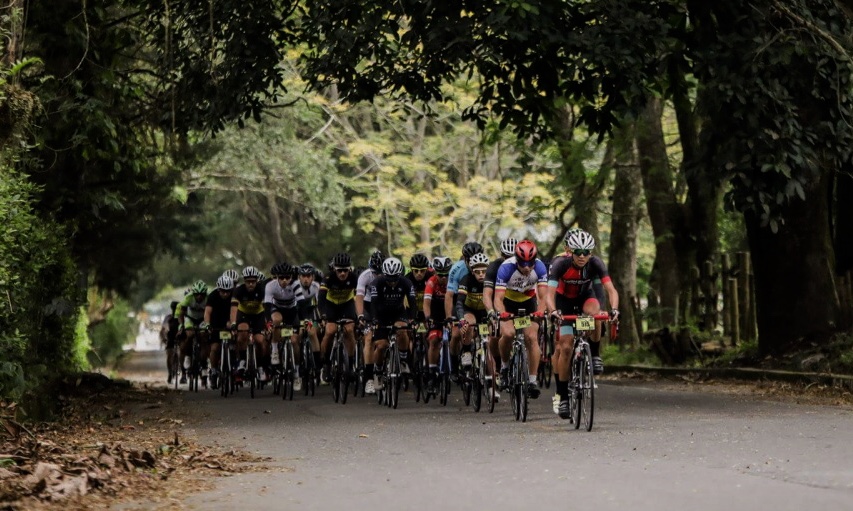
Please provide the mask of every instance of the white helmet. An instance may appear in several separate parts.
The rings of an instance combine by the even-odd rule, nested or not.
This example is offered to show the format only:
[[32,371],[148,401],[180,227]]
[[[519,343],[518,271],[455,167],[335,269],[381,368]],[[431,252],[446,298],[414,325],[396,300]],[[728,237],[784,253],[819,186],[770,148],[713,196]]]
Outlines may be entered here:
[[505,257],[510,257],[514,255],[515,249],[518,242],[516,238],[507,238],[501,242],[500,246],[500,250],[501,254]]
[[566,236],[565,243],[568,249],[573,250],[591,250],[595,248],[595,241],[592,235],[585,231],[581,230],[569,231]]
[[259,271],[256,267],[252,266],[248,266],[242,269],[242,275],[244,279],[249,278],[254,278],[259,279],[260,275]]
[[232,282],[236,282],[238,280],[240,275],[236,270],[233,269],[229,269],[224,271],[222,275],[231,278]]
[[393,257],[389,257],[383,261],[382,266],[382,272],[384,275],[393,277],[402,275],[403,271],[403,265],[401,261],[397,258]]
[[221,275],[216,283],[217,288],[223,290],[229,290],[233,289],[234,285],[234,281],[231,277],[226,275]]
[[474,254],[469,260],[469,266],[473,268],[479,266],[488,266],[489,262],[489,257],[482,253],[478,254]]

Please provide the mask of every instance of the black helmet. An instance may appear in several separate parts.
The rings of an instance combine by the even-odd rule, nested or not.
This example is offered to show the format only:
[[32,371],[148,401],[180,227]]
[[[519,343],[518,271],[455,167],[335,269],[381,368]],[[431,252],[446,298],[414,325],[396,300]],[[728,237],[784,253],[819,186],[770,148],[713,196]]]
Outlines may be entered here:
[[369,259],[368,267],[375,272],[382,272],[382,263],[385,259],[384,255],[381,251],[377,250],[372,253]]
[[290,273],[290,265],[284,262],[279,262],[272,266],[271,271],[272,276],[284,275]]
[[412,256],[410,260],[410,267],[413,269],[425,269],[429,267],[429,261],[427,257],[423,254],[417,253]]
[[347,253],[339,253],[335,255],[332,261],[332,266],[336,268],[349,268],[352,264],[350,255]]
[[476,242],[468,242],[463,245],[462,252],[463,258],[467,260],[472,256],[477,253],[483,253],[483,246]]
[[315,269],[312,265],[308,263],[305,263],[298,267],[298,274],[301,275],[315,275]]

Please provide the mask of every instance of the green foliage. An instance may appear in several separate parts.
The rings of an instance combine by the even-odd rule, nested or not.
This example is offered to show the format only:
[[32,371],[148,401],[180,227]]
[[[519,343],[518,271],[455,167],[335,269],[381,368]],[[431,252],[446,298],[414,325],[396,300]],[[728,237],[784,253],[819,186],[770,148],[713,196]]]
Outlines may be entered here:
[[655,366],[660,365],[660,360],[649,348],[645,346],[635,349],[620,349],[619,345],[612,344],[603,347],[601,351],[602,358],[606,365],[640,365]]
[[127,300],[117,299],[113,309],[109,311],[104,321],[93,326],[88,330],[92,348],[89,354],[89,362],[96,367],[104,367],[110,365],[123,350],[123,346],[132,342],[138,329],[138,323],[135,318],[129,316],[130,308]]
[[80,297],[78,293],[76,268],[65,246],[62,228],[39,218],[32,208],[33,196],[37,190],[27,179],[11,169],[5,161],[0,166],[0,294],[3,304],[0,310],[0,394],[18,398],[35,386],[45,377],[80,368],[79,358],[75,358],[74,328]]

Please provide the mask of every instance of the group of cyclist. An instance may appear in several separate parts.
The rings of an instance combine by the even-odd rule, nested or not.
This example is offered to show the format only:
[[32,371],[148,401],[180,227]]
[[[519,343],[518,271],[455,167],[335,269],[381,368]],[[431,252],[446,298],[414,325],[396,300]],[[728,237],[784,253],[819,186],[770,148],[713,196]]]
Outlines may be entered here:
[[[362,273],[356,272],[349,253],[337,253],[329,262],[327,276],[310,264],[295,266],[283,262],[273,265],[269,280],[254,266],[224,272],[216,282],[216,288],[210,293],[202,280],[193,284],[174,312],[178,327],[175,347],[183,361],[182,384],[190,361],[189,353],[197,337],[202,361],[201,384],[217,387],[220,356],[219,337],[212,332],[235,331],[239,372],[246,369],[246,352],[252,339],[257,353],[257,379],[264,382],[278,364],[281,326],[291,333],[297,367],[303,364],[298,333],[307,328],[315,367],[322,367],[323,380],[328,381],[330,350],[339,327],[343,329],[343,345],[351,361],[355,355],[357,333],[362,336],[366,394],[375,394],[382,384],[376,368],[383,361],[390,334],[394,332],[403,374],[408,372],[414,325],[423,325],[431,386],[438,376],[440,347],[445,336],[449,337],[451,367],[464,369],[473,362],[476,325],[498,325],[489,336],[488,350],[500,372],[500,382],[507,382],[511,347],[516,332],[513,319],[522,311],[533,319],[524,331],[529,373],[528,396],[539,398],[538,366],[541,358],[538,329],[547,314],[560,327],[552,358],[556,382],[555,411],[563,418],[569,418],[570,355],[574,336],[573,323],[564,321],[562,314],[599,314],[606,297],[610,305],[610,320],[618,320],[619,297],[602,259],[591,254],[595,247],[594,237],[581,229],[571,229],[564,238],[565,250],[547,265],[539,257],[537,245],[529,240],[503,239],[499,256],[491,260],[478,242],[465,242],[457,262],[443,255],[431,259],[420,253],[410,258],[408,273],[400,259],[374,251]],[[600,328],[595,329],[590,340],[594,373],[601,374],[604,368],[600,355]],[[294,390],[300,390],[297,377]]]

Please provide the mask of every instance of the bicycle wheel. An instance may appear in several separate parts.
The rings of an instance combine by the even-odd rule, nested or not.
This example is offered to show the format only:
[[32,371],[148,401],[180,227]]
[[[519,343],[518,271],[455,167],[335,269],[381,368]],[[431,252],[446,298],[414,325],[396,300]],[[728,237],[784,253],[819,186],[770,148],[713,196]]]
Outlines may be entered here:
[[471,397],[473,389],[472,380],[472,376],[469,370],[466,370],[462,375],[461,387],[463,395],[463,399],[465,406],[469,406],[471,403]]
[[529,374],[527,352],[526,347],[523,347],[519,352],[519,373],[520,377],[519,390],[519,406],[522,423],[527,421],[529,400],[528,391]]
[[346,404],[348,395],[350,376],[348,358],[342,344],[340,347],[341,355],[340,375],[339,382],[340,387],[339,393],[341,397],[341,404]]
[[399,400],[399,395],[402,384],[401,378],[402,378],[401,370],[402,370],[399,350],[395,348],[393,351],[391,359],[390,396],[390,405],[393,409],[397,408]]
[[341,372],[340,349],[340,345],[333,345],[332,358],[330,366],[332,391],[334,402],[337,403],[340,401],[340,387]]
[[174,379],[174,388],[176,391],[179,387],[179,382],[181,370],[181,362],[180,351],[176,344],[176,346],[173,351],[173,354],[171,362]]
[[581,363],[580,382],[579,406],[580,424],[588,431],[592,430],[594,415],[594,376],[592,364],[592,358],[589,344],[585,345]]
[[[487,376],[485,385],[485,389],[489,413],[493,413],[497,401],[496,396],[498,391],[497,388],[495,361],[486,349],[484,356],[487,369]],[[490,373],[491,377],[487,377]]]
[[571,420],[576,430],[580,427],[581,401],[579,387],[580,389],[580,381],[581,365],[580,360],[575,359],[572,364],[572,382],[569,390],[570,394],[570,398]]

